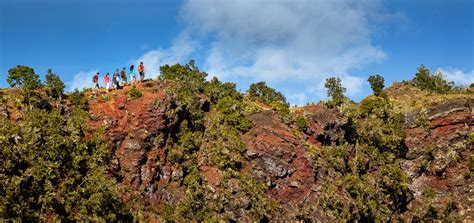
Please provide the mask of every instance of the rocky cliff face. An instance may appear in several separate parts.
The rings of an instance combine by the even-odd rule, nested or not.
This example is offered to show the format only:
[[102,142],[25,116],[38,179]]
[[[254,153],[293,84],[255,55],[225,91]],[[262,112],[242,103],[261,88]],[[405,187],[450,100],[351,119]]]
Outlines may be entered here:
[[[97,97],[89,101],[91,117],[89,124],[93,129],[104,128],[106,138],[110,143],[110,149],[114,151],[110,166],[110,170],[124,188],[123,199],[132,201],[138,199],[145,208],[144,212],[148,221],[163,221],[162,217],[154,213],[163,213],[167,203],[176,203],[185,197],[187,192],[183,184],[183,178],[189,171],[167,161],[166,154],[172,145],[167,143],[168,132],[175,117],[173,113],[173,103],[164,91],[160,82],[147,82],[137,87],[145,94],[142,98],[135,100],[129,99],[125,89],[110,93],[108,101]],[[409,190],[414,195],[402,217],[409,220],[415,216],[431,214],[438,218],[448,208],[455,209],[461,219],[472,220],[474,215],[473,206],[474,189],[471,175],[473,166],[472,150],[474,145],[472,138],[474,122],[472,109],[474,98],[443,102],[423,110],[414,112],[406,115],[406,144],[409,150],[401,166],[409,177]],[[336,110],[328,109],[321,106],[308,106],[303,109],[308,116],[308,132],[299,134],[295,127],[284,123],[274,111],[266,110],[250,115],[254,127],[240,137],[246,146],[245,159],[242,170],[254,179],[257,183],[265,186],[265,196],[279,207],[279,212],[273,214],[273,220],[301,220],[301,216],[317,203],[321,183],[315,173],[310,159],[309,148],[343,142],[352,133],[346,127],[348,121]],[[229,220],[252,220],[249,210],[254,201],[240,192],[242,186],[227,180],[225,174],[217,168],[205,162],[204,158],[198,158],[198,167],[206,183],[206,198],[210,204],[215,204],[218,210],[226,214]],[[330,215],[320,210],[312,210],[313,220],[334,220]],[[229,192],[231,197],[220,197],[219,193]]]
[[[474,123],[472,107],[474,98],[442,102],[427,109],[407,114],[406,143],[409,148],[406,158],[402,165],[412,182],[410,188],[414,195],[414,200],[410,203],[412,213],[423,209],[431,211],[435,215],[440,216],[448,208],[455,208],[463,218],[472,220],[474,215],[473,204],[474,190],[472,176],[474,142],[469,137],[474,131]],[[452,201],[458,201],[453,205]]]

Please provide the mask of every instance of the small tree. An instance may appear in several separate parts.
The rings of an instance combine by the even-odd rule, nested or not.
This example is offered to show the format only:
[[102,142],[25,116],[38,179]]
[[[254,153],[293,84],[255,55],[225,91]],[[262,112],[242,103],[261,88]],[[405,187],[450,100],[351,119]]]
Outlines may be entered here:
[[368,81],[370,84],[375,96],[380,96],[384,95],[383,89],[384,87],[384,79],[382,76],[377,74],[378,75],[373,75],[368,78]]
[[435,74],[431,74],[429,70],[423,65],[422,64],[419,68],[412,81],[412,85],[423,90],[426,90],[439,93],[447,93],[451,91],[454,87],[454,83],[446,81],[443,76],[442,73],[439,72]]
[[34,97],[37,95],[32,91],[41,86],[41,81],[40,83],[39,75],[35,74],[34,70],[32,68],[25,66],[19,65],[15,68],[11,68],[8,72],[7,81],[11,87],[17,87],[21,88],[23,93],[24,99],[30,106],[36,101],[38,101],[38,97]]
[[32,90],[42,85],[39,79],[39,75],[35,74],[34,70],[31,68],[26,66],[18,65],[16,66],[18,67],[9,69],[8,73],[7,81],[10,85],[12,87],[20,87],[26,90]]
[[340,106],[343,102],[345,97],[344,94],[346,92],[346,88],[344,88],[341,84],[341,78],[331,77],[326,79],[325,87],[329,90],[327,90],[327,94],[330,98],[331,96],[331,101],[327,104],[331,107],[333,107]]
[[247,92],[250,96],[251,97],[260,101],[267,104],[271,104],[273,102],[281,102],[285,104],[286,104],[286,99],[281,92],[279,92],[272,88],[267,86],[265,82],[259,82],[251,84]]
[[414,86],[418,87],[421,89],[429,89],[430,85],[429,87],[431,81],[430,80],[430,72],[422,63],[418,69],[417,74],[416,72],[415,76],[412,81],[413,81]]
[[46,77],[46,84],[45,82],[46,87],[46,91],[48,95],[56,99],[57,99],[61,100],[64,93],[64,90],[65,86],[63,82],[57,74],[54,73],[53,74],[51,69],[48,69],[48,72],[45,77]]

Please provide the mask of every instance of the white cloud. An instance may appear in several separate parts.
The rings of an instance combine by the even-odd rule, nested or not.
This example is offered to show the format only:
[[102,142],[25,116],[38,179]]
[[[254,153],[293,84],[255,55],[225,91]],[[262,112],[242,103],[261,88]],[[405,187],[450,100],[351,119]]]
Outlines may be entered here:
[[328,76],[340,76],[349,96],[358,96],[366,78],[349,74],[353,71],[386,58],[386,53],[372,42],[371,37],[377,24],[392,19],[390,14],[384,11],[380,0],[328,0],[272,0],[185,0],[181,8],[180,19],[184,25],[184,29],[171,48],[149,51],[133,62],[143,61],[147,68],[147,77],[155,77],[159,72],[159,66],[168,63],[187,62],[192,54],[199,51],[199,56],[195,57],[198,63],[203,61],[204,65],[202,70],[206,71],[212,76],[217,76],[225,81],[235,81],[240,85],[258,81],[264,81],[284,92],[291,92],[288,96],[291,103],[300,104],[325,98],[324,81]]
[[81,71],[74,75],[72,82],[67,83],[68,89],[67,87],[67,91],[74,91],[72,90],[77,89],[81,90],[85,88],[92,88],[93,86],[92,78],[94,74],[95,74],[99,71],[96,69],[92,69],[94,70],[86,71]]
[[185,22],[189,33],[198,32],[195,38],[200,38],[203,42],[207,38],[213,39],[209,46],[204,68],[208,72],[228,81],[238,81],[242,79],[249,81],[266,81],[280,87],[286,88],[286,82],[300,82],[298,89],[281,89],[288,92],[298,90],[294,95],[300,95],[291,101],[299,104],[302,100],[301,94],[305,94],[304,100],[310,100],[324,97],[320,87],[326,77],[335,75],[341,77],[343,84],[348,90],[348,95],[354,96],[360,93],[360,88],[366,79],[347,74],[352,70],[384,59],[386,55],[381,49],[371,43],[371,27],[374,17],[380,17],[381,12],[380,2],[376,0],[354,1],[339,0],[333,1],[314,0],[280,1],[257,0],[247,1],[188,0],[184,3],[181,13],[181,18]]
[[167,49],[157,49],[148,51],[137,59],[133,59],[128,62],[137,65],[141,62],[143,62],[145,66],[145,71],[146,78],[156,78],[159,74],[159,69],[161,65],[168,64],[173,64],[181,62],[188,62],[190,56],[194,51],[196,47],[196,42],[188,39],[186,34],[182,33],[173,43],[171,47]]
[[447,68],[439,68],[435,71],[437,72],[441,72],[448,81],[452,81],[453,82],[457,85],[461,85],[468,86],[473,83],[474,83],[474,70],[469,71],[465,72],[461,70],[454,68],[449,67]]

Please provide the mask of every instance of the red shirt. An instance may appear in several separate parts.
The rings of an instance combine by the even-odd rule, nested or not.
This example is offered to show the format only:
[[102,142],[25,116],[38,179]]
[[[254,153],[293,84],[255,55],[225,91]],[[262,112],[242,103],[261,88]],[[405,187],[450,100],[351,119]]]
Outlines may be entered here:
[[108,75],[106,75],[103,80],[104,80],[105,83],[109,83],[110,81],[110,76]]

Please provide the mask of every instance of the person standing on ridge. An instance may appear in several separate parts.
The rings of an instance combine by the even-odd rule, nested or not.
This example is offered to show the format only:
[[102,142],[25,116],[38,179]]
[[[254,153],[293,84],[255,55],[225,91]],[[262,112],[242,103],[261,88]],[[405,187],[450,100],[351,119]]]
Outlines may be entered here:
[[134,72],[134,65],[131,65],[130,68],[131,82],[133,85],[136,80],[136,74]]
[[96,89],[99,89],[99,83],[98,85],[99,77],[99,72],[97,72],[93,77],[92,79],[93,83],[92,93],[95,93]]
[[120,83],[119,72],[117,68],[116,71],[114,73],[112,81],[113,85],[113,87],[116,91],[117,90],[120,88],[119,81]]
[[127,78],[126,69],[124,66],[121,72],[122,84],[123,85],[125,86],[127,83]]
[[145,68],[143,62],[140,62],[140,63],[138,67],[138,71],[140,75],[140,80],[143,81],[145,77]]
[[110,82],[110,77],[109,73],[105,73],[107,74],[104,76],[103,80],[106,86],[106,91],[109,92]]

